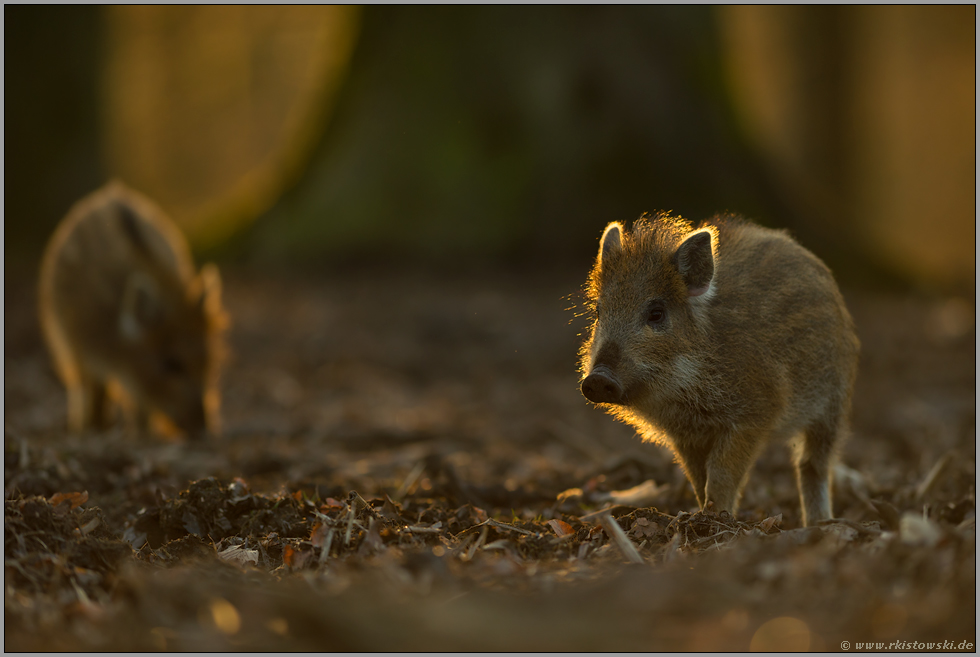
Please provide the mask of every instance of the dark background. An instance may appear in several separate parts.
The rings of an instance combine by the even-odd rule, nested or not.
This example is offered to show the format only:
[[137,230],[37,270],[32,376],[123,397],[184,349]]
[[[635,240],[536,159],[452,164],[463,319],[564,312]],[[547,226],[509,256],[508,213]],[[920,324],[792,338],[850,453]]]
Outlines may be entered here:
[[[444,266],[460,262],[581,261],[591,257],[603,225],[612,220],[630,221],[645,211],[667,209],[696,220],[727,209],[791,231],[849,282],[971,292],[975,273],[975,7],[400,7],[332,8],[56,7],[6,6],[5,11],[5,258],[11,262],[34,263],[49,233],[73,202],[114,175],[152,196],[184,226],[199,253],[223,261],[328,265],[356,258]],[[288,89],[282,81],[307,64],[317,49],[334,49],[336,65]],[[301,51],[302,26],[333,24],[328,40]],[[199,89],[223,95],[225,106],[187,103],[190,75]],[[229,92],[229,60],[247,68],[248,84]],[[245,160],[266,164],[259,185],[232,166]],[[242,156],[237,147],[266,128],[270,137]],[[156,55],[132,56],[134,44],[156,43]],[[282,119],[291,111],[307,116],[301,130]],[[122,65],[144,90],[123,88]],[[260,188],[262,200],[243,203],[248,191]],[[135,98],[153,92],[152,104]]]

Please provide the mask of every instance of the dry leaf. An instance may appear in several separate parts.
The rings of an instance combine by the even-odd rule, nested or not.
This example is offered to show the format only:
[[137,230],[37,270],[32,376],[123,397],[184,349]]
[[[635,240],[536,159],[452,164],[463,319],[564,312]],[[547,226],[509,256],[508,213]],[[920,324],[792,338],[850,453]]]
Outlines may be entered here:
[[247,549],[240,545],[234,545],[216,554],[219,558],[225,561],[229,561],[242,564],[249,563],[258,564],[259,554],[258,550]]
[[638,517],[630,528],[630,533],[634,534],[637,538],[649,538],[657,536],[661,533],[660,526],[653,522],[651,522],[648,518]]
[[567,535],[574,534],[575,532],[571,525],[559,519],[552,519],[547,523],[559,538]]
[[310,539],[313,546],[321,548],[323,547],[331,530],[327,526],[322,523],[317,523],[312,527]]
[[782,520],[782,515],[781,513],[776,516],[769,517],[760,522],[759,526],[764,532],[768,533],[772,530],[775,525],[781,524]]
[[304,567],[310,559],[312,555],[312,551],[304,551],[287,544],[283,546],[283,560],[285,565],[292,569],[300,569]]
[[380,523],[375,521],[372,517],[366,535],[358,550],[358,554],[362,556],[366,556],[371,553],[384,550],[384,545],[379,532]]
[[74,509],[87,501],[89,496],[86,490],[82,492],[62,493],[54,494],[49,501],[52,506],[57,506],[67,501],[70,502],[70,509]]
[[397,506],[390,498],[387,494],[384,496],[385,501],[380,511],[381,516],[389,520],[400,523],[403,521]]

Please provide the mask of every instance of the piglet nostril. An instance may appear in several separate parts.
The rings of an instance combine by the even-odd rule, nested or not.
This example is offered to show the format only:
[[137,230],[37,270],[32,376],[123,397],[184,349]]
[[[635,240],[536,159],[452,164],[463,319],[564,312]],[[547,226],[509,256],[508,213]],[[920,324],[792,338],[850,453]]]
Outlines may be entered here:
[[623,388],[610,370],[604,368],[597,368],[582,382],[581,389],[584,396],[592,402],[597,403],[624,404]]

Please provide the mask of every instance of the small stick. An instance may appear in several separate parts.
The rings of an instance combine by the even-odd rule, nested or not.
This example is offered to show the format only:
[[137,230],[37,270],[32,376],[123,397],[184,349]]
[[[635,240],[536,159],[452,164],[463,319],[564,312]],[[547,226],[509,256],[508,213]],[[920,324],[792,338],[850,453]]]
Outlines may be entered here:
[[95,518],[89,522],[85,525],[80,528],[81,535],[86,536],[97,528],[100,522],[100,518]]
[[570,533],[559,537],[555,537],[551,538],[549,544],[554,546],[574,539],[576,535],[574,533]]
[[329,552],[331,548],[334,534],[334,530],[330,529],[328,532],[325,545],[321,549],[319,560],[319,562],[322,566],[325,563],[329,555]]
[[939,476],[953,456],[953,451],[949,451],[940,458],[926,476],[916,489],[916,499],[921,501],[933,487]]
[[501,529],[505,529],[517,532],[526,535],[536,535],[536,533],[534,532],[496,521],[492,519],[488,519],[485,523],[490,525]]
[[473,534],[466,537],[457,545],[451,549],[453,556],[456,556],[465,561],[465,555],[470,544],[476,538]]
[[419,461],[414,467],[395,493],[393,499],[400,502],[415,484],[419,478],[423,473],[425,469],[424,461]]
[[483,544],[487,536],[488,532],[488,527],[484,526],[482,530],[480,535],[477,540],[470,549],[466,557],[466,561],[470,561],[474,556],[476,552]]
[[579,520],[583,522],[592,522],[596,520],[604,514],[620,508],[625,508],[621,505],[617,504],[613,504],[601,509],[579,517]]
[[354,522],[355,511],[354,510],[353,505],[349,505],[348,518],[348,522],[345,537],[345,545],[349,545]]
[[348,499],[349,506],[353,509],[356,501],[357,506],[367,510],[373,518],[380,518],[378,512],[354,490],[351,490]]
[[672,538],[663,551],[663,562],[666,563],[672,561],[684,554],[679,549],[682,537],[679,530]]
[[403,529],[411,533],[420,534],[440,534],[443,530],[440,528],[431,527],[413,526],[407,526]]
[[76,582],[73,577],[70,581],[79,601],[85,605],[90,605],[92,604],[90,599],[83,589]]
[[643,559],[636,548],[628,538],[621,528],[608,512],[599,515],[598,520],[605,531],[613,540],[617,547],[630,562],[635,563],[644,563]]

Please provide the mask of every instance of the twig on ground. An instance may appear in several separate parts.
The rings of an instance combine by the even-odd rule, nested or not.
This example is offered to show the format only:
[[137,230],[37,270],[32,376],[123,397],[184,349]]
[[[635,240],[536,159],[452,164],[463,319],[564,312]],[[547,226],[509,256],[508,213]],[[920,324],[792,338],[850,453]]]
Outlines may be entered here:
[[623,530],[613,518],[609,512],[598,515],[598,521],[617,547],[630,562],[635,563],[644,563],[643,559],[636,548],[628,538]]
[[504,529],[527,535],[537,535],[537,533],[500,522],[492,519],[489,519],[483,523],[500,529]]
[[465,560],[468,561],[472,560],[476,552],[484,543],[488,534],[488,527],[484,525],[480,535],[467,554]]
[[354,522],[355,522],[355,513],[354,509],[352,505],[350,505],[348,511],[348,520],[347,527],[345,535],[345,546],[349,545]]
[[358,511],[363,508],[367,510],[373,518],[381,519],[380,514],[365,500],[355,490],[351,490],[348,499],[348,503],[353,510]]
[[329,556],[329,553],[331,548],[334,535],[334,530],[329,528],[327,535],[325,543],[321,548],[319,559],[319,564],[321,565],[325,564]]
[[392,497],[395,501],[401,502],[404,497],[412,488],[424,472],[425,468],[424,461],[419,461],[410,472],[399,488]]
[[944,469],[954,456],[955,451],[951,450],[938,459],[938,460],[928,473],[920,484],[916,487],[916,500],[922,501],[933,487]]
[[579,517],[579,521],[592,523],[598,521],[598,520],[602,514],[610,513],[621,508],[626,508],[622,505],[616,504],[612,504],[601,509]]

